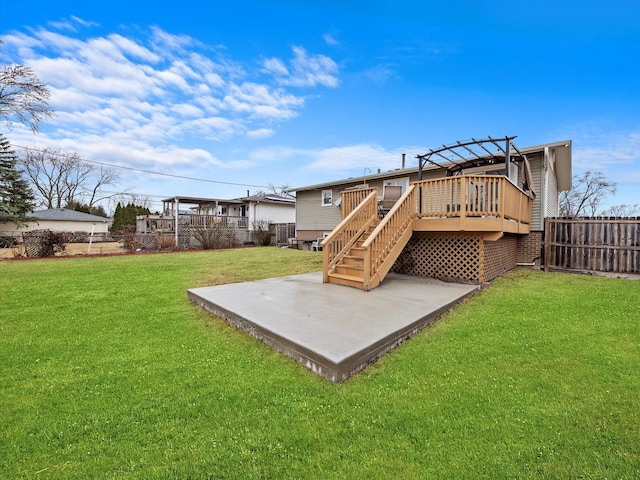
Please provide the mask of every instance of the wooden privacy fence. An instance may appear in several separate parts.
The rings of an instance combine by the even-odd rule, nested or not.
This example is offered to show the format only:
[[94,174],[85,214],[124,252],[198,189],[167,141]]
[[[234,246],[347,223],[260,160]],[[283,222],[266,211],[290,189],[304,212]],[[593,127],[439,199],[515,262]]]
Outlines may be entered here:
[[586,272],[590,271],[624,273],[640,273],[640,217],[613,218],[607,217],[602,218],[591,217],[589,218],[546,218],[545,223],[545,269],[568,270]]

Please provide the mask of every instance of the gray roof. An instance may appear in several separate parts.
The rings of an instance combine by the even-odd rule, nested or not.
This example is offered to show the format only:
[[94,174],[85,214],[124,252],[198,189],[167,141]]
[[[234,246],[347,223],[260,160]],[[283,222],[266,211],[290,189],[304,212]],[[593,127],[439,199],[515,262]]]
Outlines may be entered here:
[[222,205],[238,204],[240,205],[249,202],[267,202],[276,203],[295,204],[295,198],[291,197],[285,197],[273,194],[267,194],[261,195],[256,195],[241,197],[233,199],[203,198],[205,197],[191,197],[179,196],[168,198],[161,201],[166,202],[173,202],[177,199],[180,204],[195,204],[200,206],[205,205],[213,205],[217,204]]
[[[571,188],[571,151],[572,144],[571,140],[565,140],[556,142],[521,148],[518,149],[524,154],[531,154],[544,151],[546,147],[556,149],[556,172],[558,179],[560,189],[563,190]],[[292,192],[327,189],[343,185],[357,183],[365,183],[369,181],[405,176],[417,173],[419,169],[417,166],[403,169],[398,169],[356,177],[351,177],[323,183],[287,189]],[[426,171],[440,168],[433,165],[426,165],[423,170]]]
[[110,222],[110,219],[103,217],[73,210],[61,208],[56,208],[54,209],[49,209],[36,211],[32,212],[34,217],[39,220],[71,221],[85,222],[102,223]]
[[242,197],[236,200],[248,202],[265,202],[276,203],[291,204],[295,204],[295,197],[287,197],[275,194],[258,194],[253,196]]

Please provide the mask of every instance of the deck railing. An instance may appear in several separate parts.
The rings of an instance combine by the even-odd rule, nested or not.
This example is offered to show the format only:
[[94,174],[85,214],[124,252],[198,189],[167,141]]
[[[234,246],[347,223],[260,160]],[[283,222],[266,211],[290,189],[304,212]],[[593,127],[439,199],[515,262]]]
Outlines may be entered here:
[[377,189],[374,188],[362,187],[361,187],[343,191],[341,195],[341,211],[343,219],[347,217],[372,191]]
[[[216,225],[233,226],[244,229],[248,228],[248,218],[245,216],[209,215],[187,214],[180,214],[178,220],[180,225],[186,225],[198,228],[204,228]],[[175,232],[175,218],[168,215],[160,217],[160,216],[151,215],[149,216],[141,216],[137,217],[137,232],[142,233],[154,231]]]
[[460,230],[465,230],[465,220],[473,218],[497,219],[513,221],[524,224],[530,224],[532,199],[506,177],[502,176],[475,176],[465,175],[434,180],[415,182],[416,190],[416,219],[458,218],[460,223]]
[[377,217],[377,188],[372,188],[366,196],[342,221],[322,242],[323,252],[323,281],[328,283],[328,274],[342,258],[346,255],[357,240],[375,220]]
[[380,283],[391,267],[413,233],[413,221],[416,209],[415,186],[411,185],[392,208],[363,244],[364,254],[364,276],[365,290],[371,284],[376,275],[379,279],[373,282],[376,284]]

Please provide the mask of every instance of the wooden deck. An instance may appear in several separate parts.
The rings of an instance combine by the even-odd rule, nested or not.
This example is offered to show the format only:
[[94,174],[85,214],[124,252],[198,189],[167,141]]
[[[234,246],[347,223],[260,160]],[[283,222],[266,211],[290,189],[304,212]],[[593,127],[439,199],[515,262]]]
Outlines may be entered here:
[[500,176],[472,176],[464,175],[435,180],[414,182],[388,213],[379,220],[377,189],[365,188],[343,192],[342,207],[343,220],[323,242],[323,281],[354,287],[367,291],[378,286],[387,274],[415,231],[430,232],[481,232],[486,241],[497,240],[505,233],[528,234],[530,230],[532,199],[507,178]]
[[[246,229],[248,226],[248,218],[244,216],[218,215],[184,214],[180,214],[178,220],[179,225],[184,225],[195,228],[206,228],[215,225],[234,226],[240,229]],[[136,228],[137,233],[161,232],[175,232],[176,218],[170,213],[163,215],[146,215],[138,216]]]

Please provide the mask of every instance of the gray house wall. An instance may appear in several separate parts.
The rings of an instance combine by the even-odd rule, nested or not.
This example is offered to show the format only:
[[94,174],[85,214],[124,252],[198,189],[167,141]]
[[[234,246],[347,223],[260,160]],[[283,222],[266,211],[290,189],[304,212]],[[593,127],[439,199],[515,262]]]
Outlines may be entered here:
[[[331,189],[334,203],[340,196],[341,192],[347,188],[365,183],[372,187],[378,187],[378,196],[382,198],[384,181],[408,177],[410,182],[418,181],[418,168],[414,168],[400,169],[373,175],[348,179],[296,189],[296,221],[297,237],[301,239],[315,239],[333,230],[341,220],[341,209],[333,205],[322,207],[322,191]],[[533,201],[531,232],[544,232],[544,218],[558,215],[558,194],[561,189],[569,189],[571,185],[571,141],[563,141],[555,143],[520,149],[529,159],[536,200]],[[442,178],[446,175],[446,171],[436,166],[423,170],[423,180]],[[470,174],[484,174],[488,170],[495,170],[496,166],[470,169],[464,172]],[[521,185],[523,172],[521,167],[516,174]],[[558,178],[563,178],[560,185]]]

